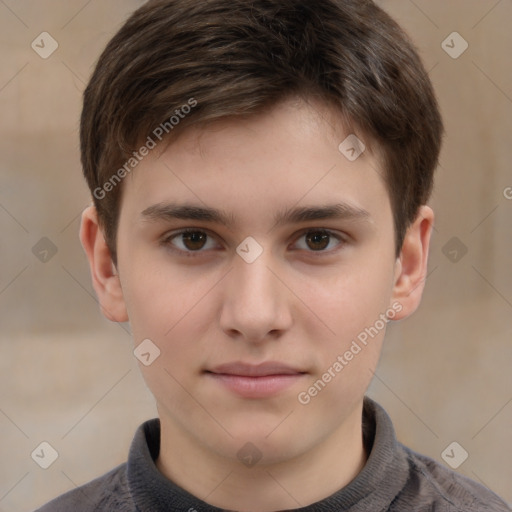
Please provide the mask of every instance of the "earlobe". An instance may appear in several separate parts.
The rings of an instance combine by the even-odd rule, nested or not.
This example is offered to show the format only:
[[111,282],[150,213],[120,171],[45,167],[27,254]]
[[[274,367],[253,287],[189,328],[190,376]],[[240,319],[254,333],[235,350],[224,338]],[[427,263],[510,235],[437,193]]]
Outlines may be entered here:
[[431,208],[425,205],[420,208],[416,219],[409,227],[406,233],[399,258],[395,266],[395,279],[391,301],[400,303],[402,307],[401,311],[393,319],[399,320],[411,315],[419,306],[424,288],[427,271],[428,256],[430,241],[434,219],[434,214]]
[[80,233],[80,240],[88,259],[91,272],[92,282],[98,298],[103,315],[110,320],[116,322],[123,322],[128,321],[128,316],[120,280],[112,260],[111,253],[105,240],[101,229],[99,225],[96,208],[90,205],[82,214]]

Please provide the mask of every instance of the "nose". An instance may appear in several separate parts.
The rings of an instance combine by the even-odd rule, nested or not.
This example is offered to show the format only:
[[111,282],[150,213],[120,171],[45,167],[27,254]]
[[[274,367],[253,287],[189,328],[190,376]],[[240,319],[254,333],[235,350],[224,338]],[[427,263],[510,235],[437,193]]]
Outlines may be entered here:
[[270,252],[264,250],[262,254],[250,264],[237,255],[234,259],[233,267],[226,277],[220,321],[220,326],[228,336],[252,343],[260,343],[270,339],[278,339],[292,324],[292,306],[293,294],[287,286],[283,270],[279,266],[272,258]]

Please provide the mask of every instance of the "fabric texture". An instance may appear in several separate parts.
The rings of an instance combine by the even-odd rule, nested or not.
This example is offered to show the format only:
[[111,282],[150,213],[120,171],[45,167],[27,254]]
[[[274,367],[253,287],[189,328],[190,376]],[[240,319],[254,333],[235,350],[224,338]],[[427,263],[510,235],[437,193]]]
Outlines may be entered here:
[[[364,467],[354,480],[331,496],[308,506],[292,509],[304,512],[511,512],[507,504],[491,491],[478,483],[451,470],[433,459],[415,452],[397,441],[391,420],[383,408],[370,398],[365,397],[363,411],[363,438],[369,457]],[[222,512],[222,509],[210,505],[192,495],[169,480],[160,473],[155,464],[160,448],[160,421],[156,418],[145,422],[136,431],[129,453],[127,462],[113,469],[104,475],[53,500],[35,512],[165,512],[171,511],[194,512]]]

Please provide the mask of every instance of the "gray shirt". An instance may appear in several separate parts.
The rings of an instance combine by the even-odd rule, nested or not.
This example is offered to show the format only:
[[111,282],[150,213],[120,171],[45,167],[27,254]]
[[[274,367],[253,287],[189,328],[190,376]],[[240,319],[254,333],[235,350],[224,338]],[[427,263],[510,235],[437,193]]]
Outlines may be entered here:
[[[369,457],[363,469],[349,484],[325,499],[305,507],[294,509],[303,512],[492,512],[512,511],[507,504],[491,491],[478,483],[451,470],[431,458],[417,453],[397,442],[392,422],[383,408],[371,399],[365,396],[363,412],[363,438]],[[171,511],[192,512],[223,512],[218,508],[210,505],[192,495],[169,480],[160,473],[155,464],[160,445],[160,419],[152,419],[142,424],[136,431],[126,462],[102,476],[51,501],[36,512],[157,512]]]

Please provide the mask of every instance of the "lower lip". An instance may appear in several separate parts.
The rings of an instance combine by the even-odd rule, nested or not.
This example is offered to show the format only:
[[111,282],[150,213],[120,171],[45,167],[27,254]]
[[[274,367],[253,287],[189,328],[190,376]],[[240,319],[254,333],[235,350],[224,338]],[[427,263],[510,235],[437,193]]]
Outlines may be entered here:
[[298,382],[306,374],[289,374],[273,375],[254,377],[225,374],[208,373],[206,374],[233,392],[243,397],[250,398],[263,398],[278,394],[279,392],[283,391]]

